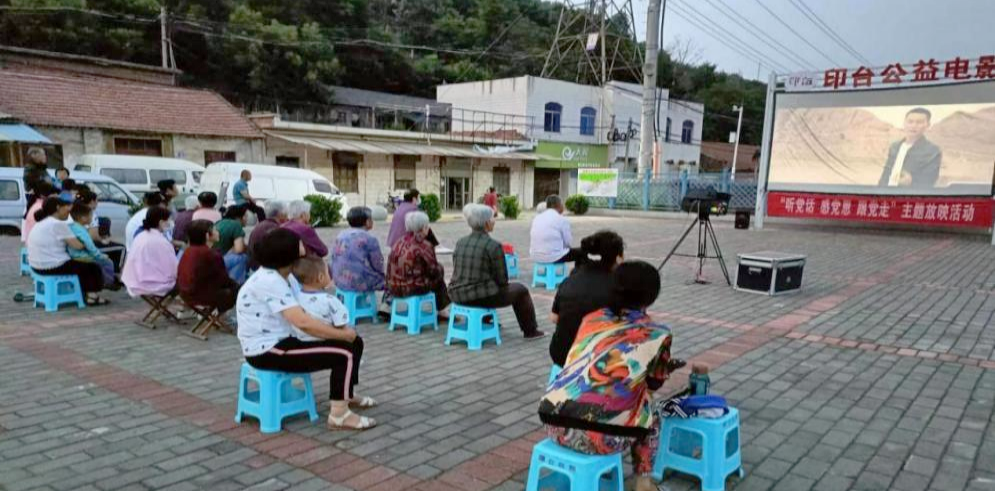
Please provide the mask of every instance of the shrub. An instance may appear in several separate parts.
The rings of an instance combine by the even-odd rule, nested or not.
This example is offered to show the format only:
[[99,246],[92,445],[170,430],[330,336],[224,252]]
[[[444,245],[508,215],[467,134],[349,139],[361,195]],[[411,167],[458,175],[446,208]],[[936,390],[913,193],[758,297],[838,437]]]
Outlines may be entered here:
[[565,202],[565,207],[572,213],[576,215],[582,215],[586,213],[590,206],[589,200],[585,195],[576,194],[567,198]]
[[311,204],[311,210],[310,214],[312,227],[331,227],[337,224],[342,218],[341,202],[338,200],[331,199],[321,195],[307,195],[303,199]]
[[431,222],[437,222],[441,217],[441,207],[439,197],[435,194],[420,194],[420,203],[419,208],[428,215]]
[[520,211],[520,207],[517,196],[505,196],[500,199],[498,206],[500,212],[508,219],[515,220],[519,215]]

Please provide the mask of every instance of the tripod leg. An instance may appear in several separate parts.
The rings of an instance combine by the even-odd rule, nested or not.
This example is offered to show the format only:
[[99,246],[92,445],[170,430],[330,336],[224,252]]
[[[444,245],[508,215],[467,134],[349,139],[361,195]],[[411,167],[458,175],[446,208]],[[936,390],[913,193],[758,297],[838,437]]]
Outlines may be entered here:
[[697,256],[699,264],[695,281],[699,283],[706,283],[703,278],[703,269],[705,260],[707,256],[707,227],[708,221],[699,219],[698,222],[698,249]]
[[661,270],[673,255],[695,226],[695,223],[691,223],[691,224],[682,235],[661,263],[658,268],[658,270]]
[[728,285],[731,286],[731,280],[719,245],[713,228],[710,222],[706,222],[706,235],[710,235],[711,241],[714,249],[720,266]]

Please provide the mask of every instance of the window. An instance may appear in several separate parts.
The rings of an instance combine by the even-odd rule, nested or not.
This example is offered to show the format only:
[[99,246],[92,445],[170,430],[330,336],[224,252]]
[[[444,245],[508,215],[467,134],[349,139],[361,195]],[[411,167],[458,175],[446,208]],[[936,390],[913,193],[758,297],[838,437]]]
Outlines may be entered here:
[[510,195],[510,170],[506,167],[495,167],[492,172],[493,174],[493,185],[497,193],[503,196]]
[[321,180],[313,180],[313,185],[316,192],[331,194],[339,194],[337,190],[327,181]]
[[128,169],[102,168],[100,174],[111,178],[121,184],[126,184],[147,185],[148,181],[146,171],[141,169]]
[[77,164],[74,169],[74,170],[78,171],[87,172],[92,172],[92,169],[90,165]]
[[203,173],[202,171],[192,171],[191,174],[194,182],[198,184],[200,183],[201,177]]
[[300,168],[300,161],[299,157],[293,156],[276,156],[275,160],[275,164],[278,166]]
[[129,155],[155,156],[159,157],[163,157],[162,139],[122,138],[114,138],[114,148],[116,154]]
[[9,180],[0,181],[0,201],[19,201],[19,189],[17,181]]
[[149,173],[150,180],[153,184],[163,180],[170,179],[174,180],[177,185],[184,185],[187,181],[186,176],[186,172],[179,170],[151,170],[150,168]]
[[690,120],[685,120],[682,126],[681,143],[692,143],[693,134],[694,128],[694,123]]
[[585,107],[581,109],[580,122],[580,135],[594,135],[595,133],[596,110],[591,107]]
[[361,155],[353,152],[333,152],[333,184],[345,193],[358,193],[358,167],[362,160]]
[[205,166],[215,162],[236,162],[236,152],[232,151],[211,151],[209,150],[204,152]]
[[87,186],[97,195],[98,201],[121,204],[128,206],[132,205],[132,201],[124,191],[119,187],[111,183],[103,182],[87,182]]
[[412,155],[394,155],[394,189],[403,189],[407,190],[415,187],[416,175],[416,163],[419,157]]
[[670,142],[671,140],[672,121],[670,117],[666,118],[665,138],[665,142]]
[[550,102],[545,105],[544,127],[544,131],[559,133],[560,131],[560,126],[562,107],[559,103]]

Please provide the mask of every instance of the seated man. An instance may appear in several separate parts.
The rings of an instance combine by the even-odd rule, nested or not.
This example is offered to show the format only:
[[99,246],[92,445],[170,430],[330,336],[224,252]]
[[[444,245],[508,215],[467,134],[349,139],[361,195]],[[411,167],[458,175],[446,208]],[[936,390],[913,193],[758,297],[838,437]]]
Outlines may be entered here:
[[415,211],[406,215],[405,224],[407,231],[391,249],[387,267],[387,283],[389,292],[395,297],[421,296],[431,292],[435,294],[437,311],[446,309],[450,302],[444,276],[444,268],[437,260],[434,247],[427,241],[427,236],[430,231],[428,215],[423,212]]
[[531,226],[530,239],[530,255],[533,262],[548,263],[583,262],[585,256],[580,248],[572,249],[570,245],[572,241],[570,222],[562,216],[565,208],[560,197],[556,195],[550,195],[546,200],[547,209],[535,217]]
[[[384,260],[378,240],[368,231],[373,228],[372,211],[366,207],[352,207],[347,214],[347,221],[351,228],[340,233],[335,241],[332,252],[332,264],[336,288],[356,292],[367,292],[384,291],[386,287],[386,277],[384,269]],[[383,301],[389,306],[389,294],[385,293]]]
[[222,254],[228,275],[240,285],[246,281],[248,258],[244,227],[247,209],[246,205],[235,205],[228,208],[224,214],[224,218],[215,224],[219,237],[213,248]]
[[254,245],[261,242],[263,238],[270,232],[283,226],[288,220],[288,207],[286,201],[276,200],[268,200],[264,207],[264,211],[267,218],[257,223],[253,228],[249,238],[249,268],[253,270],[258,269],[259,265],[254,256],[253,251]]

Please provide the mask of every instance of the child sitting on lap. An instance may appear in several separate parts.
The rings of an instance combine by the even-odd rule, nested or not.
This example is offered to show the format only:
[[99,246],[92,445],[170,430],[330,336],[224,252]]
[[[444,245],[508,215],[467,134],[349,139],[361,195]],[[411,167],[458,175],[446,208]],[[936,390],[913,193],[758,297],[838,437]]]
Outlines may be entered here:
[[117,283],[113,263],[108,256],[102,253],[96,246],[87,228],[91,222],[93,212],[89,206],[78,201],[73,204],[70,212],[71,220],[69,224],[69,228],[78,240],[84,244],[85,248],[81,250],[67,248],[68,254],[73,260],[85,262],[95,262],[101,267],[105,287],[112,289]]
[[[294,290],[298,304],[311,316],[339,328],[346,327],[349,319],[346,307],[331,293],[327,289],[331,284],[331,278],[328,272],[328,268],[324,261],[317,257],[307,256],[299,259],[294,266],[292,273],[299,283],[301,288]],[[320,341],[321,339],[310,336],[295,328],[295,337],[303,341]]]

